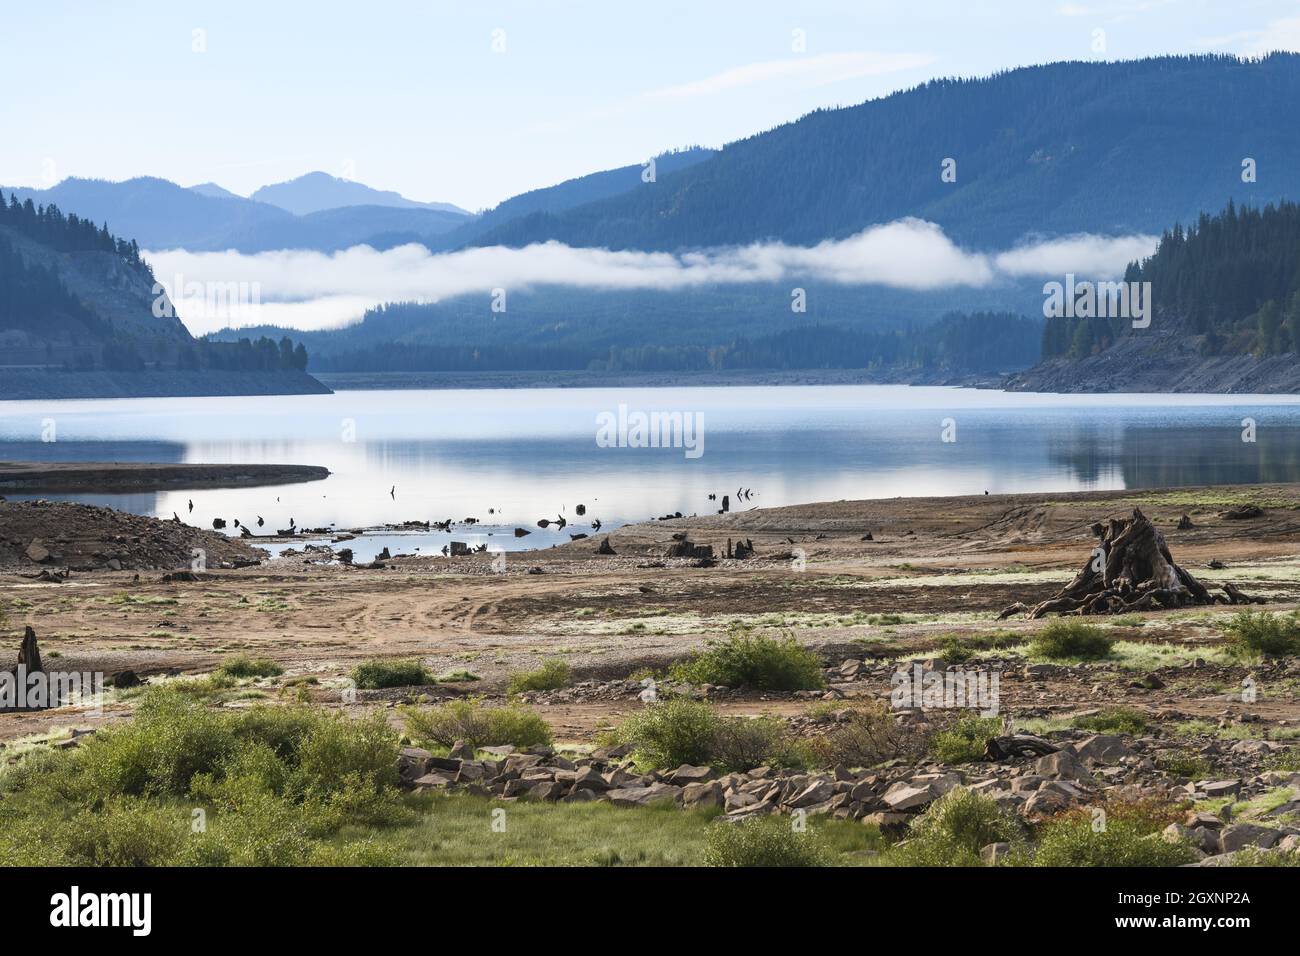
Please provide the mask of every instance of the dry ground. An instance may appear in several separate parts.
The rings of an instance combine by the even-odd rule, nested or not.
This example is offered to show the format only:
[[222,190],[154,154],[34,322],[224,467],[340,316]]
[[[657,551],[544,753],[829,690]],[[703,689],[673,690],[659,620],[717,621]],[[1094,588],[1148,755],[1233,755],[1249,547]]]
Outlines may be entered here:
[[[596,556],[597,537],[543,552],[510,555],[504,573],[492,571],[490,556],[397,558],[379,570],[285,558],[250,569],[209,572],[196,581],[163,583],[161,572],[78,572],[62,584],[32,582],[33,566],[0,571],[0,597],[8,617],[0,666],[12,666],[23,624],[35,627],[49,666],[112,674],[129,668],[142,676],[209,672],[232,652],[272,657],[293,677],[312,674],[328,689],[360,661],[374,657],[420,658],[436,671],[467,668],[483,680],[446,687],[447,692],[498,692],[508,674],[555,655],[568,659],[578,678],[622,676],[640,666],[665,664],[740,622],[791,634],[837,658],[933,652],[943,635],[1012,631],[1030,634],[1044,622],[996,621],[997,611],[1016,600],[1040,601],[1065,583],[1089,555],[1092,523],[1140,507],[1163,529],[1176,560],[1211,585],[1227,580],[1285,610],[1300,602],[1300,484],[1136,492],[967,497],[824,503],[640,524],[609,534],[616,557]],[[1121,674],[1077,668],[1063,678],[1004,683],[1003,706],[1036,715],[1134,697],[1140,705],[1209,718],[1232,710],[1233,689],[1246,670],[1225,665],[1178,677],[1159,692],[1128,687]],[[1221,635],[1214,622],[1235,610],[1218,607],[1141,615],[1147,626],[1126,626],[1116,634],[1126,641],[1176,646],[1183,664],[1201,653],[1211,658]],[[580,739],[637,704],[633,701],[553,703],[544,707],[561,737]],[[124,700],[98,718],[70,711],[0,715],[0,739],[13,739],[59,726],[89,726],[130,710]],[[692,561],[663,558],[674,534],[684,533],[721,553],[729,540],[752,539],[758,558],[695,568]],[[1300,716],[1294,687],[1285,684],[1252,709],[1267,721],[1295,725]],[[726,703],[738,710],[793,712],[807,703],[756,698]],[[1220,513],[1244,502],[1266,509],[1262,518],[1230,521]],[[1181,515],[1190,515],[1194,529],[1175,530]],[[1207,570],[1211,558],[1225,563],[1225,570]]]

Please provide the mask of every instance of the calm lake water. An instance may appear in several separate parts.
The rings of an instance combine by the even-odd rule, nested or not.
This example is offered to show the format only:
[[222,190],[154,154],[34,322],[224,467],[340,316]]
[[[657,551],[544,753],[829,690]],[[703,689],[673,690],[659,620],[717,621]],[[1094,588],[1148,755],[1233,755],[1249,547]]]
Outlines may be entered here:
[[[471,532],[369,535],[355,548],[360,560],[386,545],[397,551],[437,551],[451,539],[507,550],[552,546],[600,520],[606,528],[674,512],[710,513],[728,493],[733,511],[813,501],[908,496],[1132,488],[1222,483],[1300,481],[1300,398],[1291,396],[1139,395],[1063,396],[904,386],[830,386],[630,389],[355,391],[319,396],[0,402],[0,460],[67,460],[238,463],[279,462],[328,466],[333,475],[324,481],[275,487],[67,497],[210,527],[215,517],[285,528],[293,518],[300,527],[371,528],[410,520],[481,519]],[[683,412],[702,435],[701,455],[682,448],[603,447],[597,438],[600,415],[618,416],[621,405],[628,414]],[[538,518],[567,518],[564,530],[537,528]],[[1257,441],[1242,441],[1243,418],[1255,420]],[[739,488],[753,489],[749,500],[736,500]],[[516,540],[516,525],[534,533]],[[55,442],[41,441],[53,423]]]

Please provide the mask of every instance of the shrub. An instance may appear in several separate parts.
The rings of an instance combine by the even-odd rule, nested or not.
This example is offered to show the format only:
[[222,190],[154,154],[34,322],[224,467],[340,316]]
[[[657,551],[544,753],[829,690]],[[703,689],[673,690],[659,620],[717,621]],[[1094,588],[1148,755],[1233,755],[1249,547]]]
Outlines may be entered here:
[[1022,642],[1022,638],[1013,632],[1006,631],[987,634],[968,635],[964,637],[954,634],[945,635],[940,641],[939,656],[947,663],[964,663],[974,658],[979,651],[994,650],[1013,646]]
[[642,767],[670,769],[684,764],[709,765],[723,771],[743,771],[759,766],[806,767],[814,760],[810,748],[791,734],[787,722],[778,717],[729,717],[721,715],[706,703],[677,698],[650,705],[627,718],[610,736],[612,742],[633,745],[633,759]]
[[1035,865],[1053,867],[1169,867],[1196,861],[1197,854],[1190,844],[1184,841],[1170,842],[1164,839],[1160,831],[1166,824],[1139,814],[1129,815],[1108,810],[1104,827],[1095,826],[1091,813],[1077,812],[1067,813],[1048,822],[1042,828],[1034,858]]
[[95,810],[85,809],[77,813],[62,829],[60,842],[68,865],[103,867],[154,867],[172,865],[190,834],[190,810],[184,807],[154,804],[121,797],[114,798]]
[[1300,748],[1288,748],[1288,749],[1274,753],[1265,758],[1262,764],[1262,769],[1266,771],[1287,772],[1300,772]]
[[930,754],[937,761],[947,764],[965,763],[983,759],[988,739],[998,735],[1002,728],[1002,721],[998,718],[963,717],[934,735],[930,744]]
[[639,764],[648,767],[674,768],[682,764],[705,765],[713,758],[720,720],[713,708],[707,704],[681,698],[654,703],[631,715],[615,730],[614,737],[618,743],[631,745],[635,748],[633,756]]
[[541,667],[533,671],[517,672],[510,676],[507,693],[513,695],[525,692],[552,690],[564,687],[571,681],[571,669],[568,663],[561,659],[555,658],[544,662]]
[[910,866],[981,866],[980,850],[990,843],[1007,842],[1018,848],[1024,843],[1023,829],[1013,815],[1001,807],[991,798],[962,787],[956,787],[934,803],[924,815],[912,821],[907,840],[900,844],[895,852],[895,861]]
[[671,678],[694,684],[707,684],[781,691],[821,689],[825,683],[820,661],[815,653],[802,645],[790,634],[779,639],[739,633],[718,642],[711,642],[708,647],[672,668]]
[[279,676],[284,673],[284,668],[270,658],[254,658],[241,655],[227,660],[218,668],[217,673],[236,679],[244,678],[271,677]]
[[904,737],[891,712],[883,703],[874,702],[849,708],[844,720],[838,720],[826,734],[814,741],[813,746],[818,762],[826,766],[842,764],[849,767],[869,767],[887,760],[902,756],[905,749]]
[[1283,616],[1261,611],[1246,610],[1236,615],[1225,625],[1230,650],[1241,656],[1277,656],[1300,655],[1300,618],[1293,614]]
[[1086,624],[1080,620],[1060,618],[1050,622],[1033,637],[1030,646],[1031,655],[1053,659],[1073,658],[1092,659],[1103,658],[1110,654],[1114,640],[1097,626]]
[[473,747],[511,745],[522,749],[552,743],[551,727],[532,710],[514,704],[491,706],[478,699],[453,700],[429,707],[404,707],[400,709],[410,735],[418,741],[448,747],[461,740]]
[[1121,733],[1138,736],[1146,732],[1148,725],[1148,719],[1146,714],[1134,708],[1120,706],[1102,709],[1095,714],[1078,717],[1073,720],[1074,727],[1099,733]]
[[788,821],[776,818],[761,818],[738,823],[718,822],[711,826],[708,833],[704,860],[706,865],[720,867],[802,867],[827,865],[828,854],[818,835],[812,829],[796,833]]
[[359,689],[378,689],[395,687],[428,685],[434,683],[434,678],[430,671],[417,661],[403,661],[371,660],[356,666],[351,673],[352,680]]

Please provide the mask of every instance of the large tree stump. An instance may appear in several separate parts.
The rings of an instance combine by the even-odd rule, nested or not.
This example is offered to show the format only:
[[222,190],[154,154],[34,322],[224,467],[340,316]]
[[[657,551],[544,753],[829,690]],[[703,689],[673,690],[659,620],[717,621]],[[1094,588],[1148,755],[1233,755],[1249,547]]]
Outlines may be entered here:
[[1112,614],[1210,604],[1264,603],[1262,599],[1248,597],[1229,584],[1224,587],[1225,595],[1213,595],[1191,574],[1174,562],[1162,534],[1139,509],[1135,509],[1131,518],[1114,518],[1091,527],[1100,542],[1073,580],[1053,597],[1032,607],[1020,602],[1005,608],[999,616],[1001,620],[1021,612],[1032,620],[1048,614]]
[[32,626],[26,626],[24,636],[21,643],[18,656],[18,665],[25,668],[27,674],[43,672],[43,669],[36,635]]

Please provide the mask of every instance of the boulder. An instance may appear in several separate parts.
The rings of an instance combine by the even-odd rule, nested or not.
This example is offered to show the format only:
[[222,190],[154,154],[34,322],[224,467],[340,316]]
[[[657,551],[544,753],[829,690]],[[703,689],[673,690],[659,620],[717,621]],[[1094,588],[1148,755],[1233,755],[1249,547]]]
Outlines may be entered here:
[[684,763],[669,775],[669,780],[673,785],[681,787],[696,783],[701,783],[714,779],[717,775],[711,767],[705,766],[694,766]]
[[1098,734],[1072,745],[1075,755],[1082,760],[1106,764],[1119,763],[1123,758],[1136,755],[1121,735],[1102,735]]
[[669,802],[679,802],[682,798],[682,792],[679,788],[660,783],[656,783],[647,787],[615,789],[608,791],[608,798],[613,805],[620,806],[643,807],[656,803]]
[[898,782],[893,785],[884,793],[882,800],[892,811],[899,812],[920,809],[934,801],[938,795],[935,789],[929,785],[914,786],[907,782]]
[[1245,823],[1228,825],[1220,833],[1221,852],[1230,853],[1251,846],[1267,849],[1276,843],[1281,834],[1276,830],[1266,827]]
[[720,807],[724,805],[723,787],[716,781],[705,782],[689,784],[682,789],[682,805],[687,808],[703,808]]

